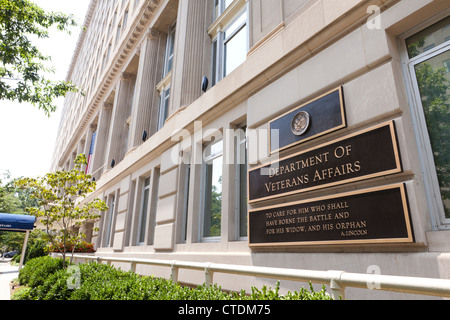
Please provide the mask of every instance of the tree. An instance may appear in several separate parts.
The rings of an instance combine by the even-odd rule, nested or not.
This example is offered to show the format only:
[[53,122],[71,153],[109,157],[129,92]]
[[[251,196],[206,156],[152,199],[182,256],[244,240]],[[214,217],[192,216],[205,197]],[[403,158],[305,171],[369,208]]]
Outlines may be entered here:
[[48,29],[55,25],[58,30],[69,32],[68,27],[77,25],[72,15],[66,15],[59,13],[48,13],[29,0],[0,0],[0,100],[6,100],[22,102],[28,102],[42,109],[48,116],[57,109],[53,103],[54,99],[65,96],[68,91],[77,92],[77,87],[69,82],[61,81],[49,81],[43,74],[55,71],[45,67],[44,62],[49,61],[50,57],[44,56],[30,40],[33,36],[40,39],[49,37]]
[[81,201],[95,190],[96,184],[93,180],[92,176],[88,175],[82,170],[82,166],[87,164],[86,158],[83,153],[77,157],[75,161],[75,168],[69,171],[57,171],[53,173],[49,173],[41,178],[25,178],[15,182],[19,187],[28,189],[31,193],[33,198],[38,199],[38,206],[26,208],[28,212],[39,218],[41,223],[46,227],[46,231],[52,244],[57,248],[62,255],[65,267],[66,256],[68,245],[72,245],[73,248],[85,238],[85,234],[72,232],[72,228],[80,226],[85,222],[100,217],[99,212],[105,212],[108,208],[103,200],[97,199],[90,201]]

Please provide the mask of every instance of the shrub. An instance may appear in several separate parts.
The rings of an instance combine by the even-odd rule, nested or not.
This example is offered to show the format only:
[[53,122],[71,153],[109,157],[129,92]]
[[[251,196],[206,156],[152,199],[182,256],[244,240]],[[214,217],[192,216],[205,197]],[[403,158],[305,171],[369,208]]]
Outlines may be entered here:
[[[37,272],[44,272],[41,276],[33,275],[32,270],[27,270],[18,277],[24,281],[29,278],[28,283],[33,283],[33,289],[22,294],[22,298],[36,300],[331,300],[324,288],[319,292],[315,292],[310,285],[311,292],[303,288],[298,292],[289,292],[285,295],[279,294],[280,283],[273,289],[265,286],[261,289],[253,288],[249,295],[244,291],[237,293],[228,293],[223,291],[220,286],[214,285],[210,286],[204,285],[194,288],[184,287],[167,279],[139,275],[133,272],[127,272],[105,264],[100,264],[95,262],[76,265],[77,275],[80,281],[78,286],[74,289],[70,289],[67,285],[69,278],[74,275],[61,267],[50,268],[50,265],[62,266],[62,259],[53,259],[58,261],[53,264],[46,260],[53,258],[47,257],[48,259],[39,258],[31,260],[28,264]],[[33,277],[40,280],[32,281]]]
[[32,289],[28,287],[23,287],[19,289],[11,295],[11,300],[31,300],[31,298],[30,294]]
[[52,274],[63,267],[62,259],[58,258],[57,259],[47,256],[43,256],[45,257],[40,257],[29,260],[25,266],[20,270],[18,279],[20,285],[27,285],[32,288],[35,288],[43,284],[46,279]]

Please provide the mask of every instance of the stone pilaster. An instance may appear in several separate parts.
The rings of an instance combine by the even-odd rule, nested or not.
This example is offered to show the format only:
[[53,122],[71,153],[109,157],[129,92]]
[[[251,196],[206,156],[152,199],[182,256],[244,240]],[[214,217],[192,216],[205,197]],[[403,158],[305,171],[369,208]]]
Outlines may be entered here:
[[134,91],[134,87],[136,76],[128,73],[122,73],[117,85],[111,122],[111,126],[109,134],[106,161],[105,165],[107,169],[110,169],[113,159],[116,166],[124,157],[128,143],[128,136],[129,130],[127,120],[130,117]]
[[110,102],[104,102],[102,109],[100,111],[98,123],[97,128],[97,134],[95,147],[91,165],[92,167],[91,172],[96,180],[98,180],[102,173],[104,168],[103,167],[105,163],[105,154],[107,141],[109,133],[110,121],[112,112],[112,108],[113,104]]
[[177,42],[176,46],[174,68],[172,78],[170,115],[179,108],[189,105],[201,95],[201,83],[203,75],[204,49],[205,48],[206,24],[207,1],[189,0],[185,0],[179,2],[179,13],[177,23],[176,36]]
[[152,124],[156,122],[157,113],[158,105],[158,96],[156,90],[156,86],[161,77],[160,59],[157,58],[160,50],[161,38],[161,32],[155,29],[150,29],[142,44],[140,51],[139,67],[136,81],[135,96],[132,109],[132,117],[130,131],[130,138],[128,144],[128,150],[138,146],[143,143],[143,132],[146,131],[149,138],[156,130]]

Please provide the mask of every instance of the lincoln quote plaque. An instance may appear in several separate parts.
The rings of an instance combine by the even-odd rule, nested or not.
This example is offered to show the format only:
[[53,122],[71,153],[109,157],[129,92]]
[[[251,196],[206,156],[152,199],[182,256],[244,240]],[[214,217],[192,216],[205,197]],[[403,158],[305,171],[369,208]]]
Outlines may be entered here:
[[273,245],[285,246],[294,245],[363,244],[390,243],[410,243],[414,241],[407,202],[405,186],[402,184],[382,187],[343,194],[339,196],[332,196],[300,202],[296,202],[253,210],[249,212],[249,246],[253,247]]
[[314,148],[309,150],[294,154],[271,163],[251,169],[248,173],[248,195],[249,203],[285,196],[307,191],[395,173],[401,172],[401,164],[397,144],[394,122],[390,121],[367,130],[362,131]]

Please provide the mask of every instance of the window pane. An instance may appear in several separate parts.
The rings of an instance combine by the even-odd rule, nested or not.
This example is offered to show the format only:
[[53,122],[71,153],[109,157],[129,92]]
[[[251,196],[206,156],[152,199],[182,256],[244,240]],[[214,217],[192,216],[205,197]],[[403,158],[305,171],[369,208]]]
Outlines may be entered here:
[[221,235],[221,216],[222,194],[222,169],[223,159],[221,155],[205,165],[205,189],[204,191],[205,195],[203,229],[203,237],[217,237]]
[[185,242],[187,238],[187,220],[188,216],[189,196],[190,172],[191,167],[190,164],[185,164],[184,189],[183,210],[183,220],[182,235],[182,239],[181,237],[182,242]]
[[234,0],[225,0],[225,9],[229,8],[228,7]]
[[439,182],[440,187],[445,209],[445,214],[446,218],[450,218],[450,107],[450,74],[446,63],[450,60],[450,50],[416,65],[415,70],[420,92],[422,104],[425,116]]
[[406,40],[408,51],[409,57],[412,58],[416,56],[450,40],[450,16],[440,22],[407,39]]
[[111,234],[112,230],[113,218],[114,212],[115,200],[114,196],[112,196],[110,202],[109,208],[108,211],[107,216],[108,221],[106,227],[106,234],[104,247],[108,247],[110,246]]
[[171,71],[173,66],[174,47],[176,28],[175,24],[174,26],[170,28],[168,33],[166,47],[166,55],[163,76],[164,77]]
[[214,2],[214,20],[216,20],[219,16],[221,12],[220,11],[220,1],[218,0],[213,0]]
[[239,191],[239,237],[247,237],[247,154],[246,137],[245,128],[241,133],[242,135],[241,139],[239,143],[239,153],[238,151],[239,158],[237,163],[239,172],[239,187],[238,185]]
[[[231,4],[234,0],[213,0],[214,2],[214,20],[216,20]],[[223,9],[222,6],[222,2],[223,4]]]
[[170,93],[170,88],[163,92],[159,113],[159,115],[158,130],[162,128],[163,127],[168,116],[168,109]]
[[206,147],[204,151],[204,155],[205,161],[208,161],[208,159],[222,154],[223,150],[223,142],[222,140],[211,144]]
[[247,31],[245,26],[225,44],[225,67],[224,74],[225,76],[232,72],[236,68],[246,60],[247,52]]
[[240,28],[242,27],[242,26],[246,21],[247,16],[245,11],[239,18],[228,27],[225,31],[225,41],[235,32]]
[[215,41],[213,42],[212,55],[212,74],[211,79],[212,81],[211,86],[213,86],[216,84],[217,70],[217,41]]
[[138,243],[144,243],[145,239],[146,219],[147,221],[149,198],[149,190],[150,178],[147,178],[144,183],[144,187],[142,203],[141,210],[139,225],[139,230]]

